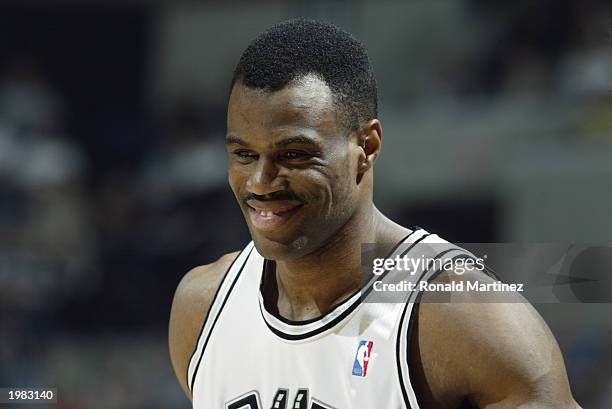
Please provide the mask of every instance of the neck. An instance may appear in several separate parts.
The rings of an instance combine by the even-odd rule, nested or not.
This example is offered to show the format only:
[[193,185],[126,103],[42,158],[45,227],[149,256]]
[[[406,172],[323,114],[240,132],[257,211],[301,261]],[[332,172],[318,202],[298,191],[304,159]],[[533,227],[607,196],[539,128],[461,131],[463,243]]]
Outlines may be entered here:
[[328,311],[336,304],[347,298],[364,284],[366,278],[361,269],[361,243],[369,243],[398,241],[406,234],[407,230],[393,223],[378,211],[371,202],[367,206],[358,210],[330,241],[315,252],[301,258],[276,262],[277,306],[279,313],[286,318],[294,320],[304,320],[315,318]]

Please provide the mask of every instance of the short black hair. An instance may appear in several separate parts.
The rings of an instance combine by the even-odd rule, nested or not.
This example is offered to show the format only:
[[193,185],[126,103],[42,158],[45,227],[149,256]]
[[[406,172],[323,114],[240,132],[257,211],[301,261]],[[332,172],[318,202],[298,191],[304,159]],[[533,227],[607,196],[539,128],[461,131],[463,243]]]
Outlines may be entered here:
[[301,18],[286,21],[275,25],[255,38],[243,53],[234,71],[230,89],[238,82],[245,86],[270,91],[277,91],[308,74],[313,74],[323,80],[330,87],[342,124],[349,130],[356,130],[366,121],[378,117],[377,85],[373,69],[364,46],[349,33],[333,25]]

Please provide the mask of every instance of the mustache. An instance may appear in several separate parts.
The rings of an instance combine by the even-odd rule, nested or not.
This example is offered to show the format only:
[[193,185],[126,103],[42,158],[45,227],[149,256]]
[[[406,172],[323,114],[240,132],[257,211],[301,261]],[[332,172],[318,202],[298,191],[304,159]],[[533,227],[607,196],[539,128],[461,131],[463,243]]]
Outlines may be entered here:
[[248,193],[242,196],[241,200],[245,203],[250,200],[257,200],[262,202],[267,201],[297,201],[303,203],[306,201],[302,196],[294,193],[288,192],[276,192],[264,195],[259,195],[252,193]]

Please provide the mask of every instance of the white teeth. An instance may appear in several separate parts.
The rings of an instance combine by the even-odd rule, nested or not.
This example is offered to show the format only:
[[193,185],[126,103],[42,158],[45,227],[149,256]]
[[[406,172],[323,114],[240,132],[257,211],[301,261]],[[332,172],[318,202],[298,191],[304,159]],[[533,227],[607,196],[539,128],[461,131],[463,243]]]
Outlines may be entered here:
[[273,213],[270,211],[260,211],[260,215],[263,217],[268,217],[266,218],[272,217]]

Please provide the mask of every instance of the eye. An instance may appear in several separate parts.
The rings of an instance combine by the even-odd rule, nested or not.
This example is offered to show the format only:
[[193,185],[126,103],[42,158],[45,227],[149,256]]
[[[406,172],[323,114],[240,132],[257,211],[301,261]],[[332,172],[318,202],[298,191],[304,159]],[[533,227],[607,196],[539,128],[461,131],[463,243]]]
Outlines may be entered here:
[[231,153],[239,160],[245,162],[243,161],[248,161],[252,160],[257,159],[258,155],[255,153],[251,151],[245,150],[237,150]]
[[280,153],[279,157],[284,160],[292,160],[307,159],[311,157],[312,155],[307,152],[296,150],[289,150],[291,151],[287,151]]

